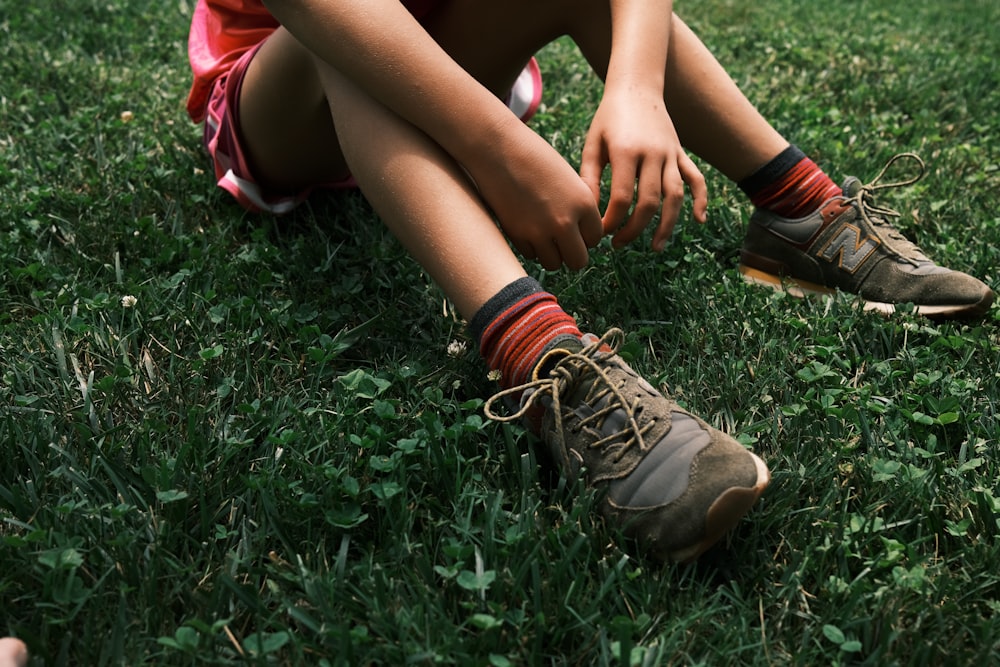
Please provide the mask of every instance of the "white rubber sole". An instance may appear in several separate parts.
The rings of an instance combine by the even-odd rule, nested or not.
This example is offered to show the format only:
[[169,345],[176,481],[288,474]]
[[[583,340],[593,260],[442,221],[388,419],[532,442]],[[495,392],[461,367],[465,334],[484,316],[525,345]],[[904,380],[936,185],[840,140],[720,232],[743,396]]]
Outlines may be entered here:
[[[763,286],[800,298],[811,296],[817,296],[829,298],[838,293],[837,290],[799,279],[783,278],[741,265],[739,270],[744,281],[750,284]],[[975,304],[953,305],[915,305],[914,310],[917,314],[931,318],[968,317],[981,315],[988,310],[993,301],[993,297],[991,293],[987,298]],[[897,304],[878,302],[861,299],[864,311],[874,311],[887,316],[895,313]]]

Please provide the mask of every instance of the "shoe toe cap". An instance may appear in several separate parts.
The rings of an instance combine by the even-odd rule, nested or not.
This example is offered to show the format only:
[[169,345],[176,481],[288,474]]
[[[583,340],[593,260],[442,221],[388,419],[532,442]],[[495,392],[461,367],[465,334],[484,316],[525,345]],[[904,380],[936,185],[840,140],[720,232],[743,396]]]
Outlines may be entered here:
[[663,441],[650,451],[630,477],[610,483],[607,501],[608,513],[624,527],[624,533],[635,539],[653,556],[666,561],[686,561],[700,554],[736,524],[757,499],[770,479],[766,465],[760,459],[730,437],[705,425],[691,415],[675,414],[671,435],[686,440],[684,446],[660,447],[668,443]]

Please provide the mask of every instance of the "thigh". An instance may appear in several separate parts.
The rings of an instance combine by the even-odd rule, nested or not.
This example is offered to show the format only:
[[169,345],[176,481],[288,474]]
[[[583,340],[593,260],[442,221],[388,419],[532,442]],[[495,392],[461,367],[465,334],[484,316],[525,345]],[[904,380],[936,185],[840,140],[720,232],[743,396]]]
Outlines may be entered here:
[[428,31],[450,55],[480,82],[499,96],[505,95],[529,59],[540,49],[555,39],[576,31],[576,26],[589,24],[607,14],[608,0],[508,0],[502,3],[491,0],[449,0],[444,2],[423,21]]
[[[279,28],[260,48],[247,69],[239,99],[239,126],[248,160],[257,180],[267,189],[291,191],[315,184],[340,181],[350,175],[330,114],[325,92],[316,68],[315,57],[284,28]],[[607,0],[440,0],[420,21],[441,47],[481,83],[501,97],[506,95],[529,59],[542,47],[562,35],[579,32],[580,26],[589,26],[592,32],[609,31]]]
[[341,181],[350,175],[341,151],[322,85],[311,53],[283,28],[278,28],[261,46],[248,66],[239,93],[237,122],[244,150],[255,179],[264,187],[272,191],[287,192],[318,184]]

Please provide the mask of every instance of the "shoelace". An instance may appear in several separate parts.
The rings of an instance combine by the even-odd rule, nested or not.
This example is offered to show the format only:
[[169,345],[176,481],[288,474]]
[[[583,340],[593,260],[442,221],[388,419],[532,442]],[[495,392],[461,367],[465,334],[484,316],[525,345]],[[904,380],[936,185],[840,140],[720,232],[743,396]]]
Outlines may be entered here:
[[[898,154],[889,159],[877,176],[870,182],[861,186],[855,195],[844,198],[852,202],[864,220],[881,231],[889,238],[903,248],[904,252],[895,252],[900,258],[916,266],[923,262],[928,261],[920,248],[904,237],[891,223],[891,219],[899,218],[901,214],[896,210],[874,204],[874,198],[876,191],[913,185],[923,178],[926,172],[925,164],[919,155],[907,152]],[[904,159],[915,161],[919,170],[915,176],[903,180],[882,184],[881,180],[894,163]],[[914,259],[913,254],[920,259]]]
[[[601,424],[607,416],[617,410],[622,410],[626,416],[624,429],[590,443],[587,447],[614,450],[603,453],[614,461],[619,461],[631,447],[637,444],[641,450],[645,450],[644,434],[654,425],[653,420],[640,427],[634,404],[630,405],[595,357],[598,353],[607,354],[602,349],[606,344],[613,354],[624,336],[621,329],[613,328],[578,352],[571,352],[561,359],[550,372],[548,377],[533,380],[519,386],[502,390],[486,401],[484,411],[488,418],[501,422],[508,422],[522,419],[534,406],[544,407],[539,401],[546,396],[550,397],[560,452],[566,470],[572,469],[564,436],[562,398],[563,392],[572,391],[580,375],[587,370],[595,374],[595,383],[600,383],[603,387],[595,393],[589,392],[594,404],[598,402],[604,395],[610,393],[612,397],[603,408],[582,419],[580,423],[581,427],[591,423]],[[518,410],[509,415],[496,415],[492,406],[503,397],[522,393],[524,397]]]

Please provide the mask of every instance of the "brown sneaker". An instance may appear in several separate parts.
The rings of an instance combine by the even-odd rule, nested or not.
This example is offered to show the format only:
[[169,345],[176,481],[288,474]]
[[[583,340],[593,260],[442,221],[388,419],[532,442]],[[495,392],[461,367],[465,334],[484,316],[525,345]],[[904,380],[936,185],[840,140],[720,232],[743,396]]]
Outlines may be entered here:
[[[497,393],[484,406],[488,417],[505,422],[540,415],[540,436],[570,479],[582,474],[588,484],[605,492],[600,504],[603,515],[650,554],[662,560],[681,562],[691,561],[716,542],[745,515],[770,481],[769,472],[763,461],[733,439],[706,424],[657,391],[625,363],[608,343],[621,340],[622,332],[614,328],[601,338],[588,334],[582,342],[561,340],[544,354],[528,384]],[[491,408],[498,399],[523,391],[519,410],[509,416],[497,417]]]
[[[934,318],[976,317],[985,314],[994,300],[993,290],[972,276],[937,265],[893,227],[891,221],[899,216],[898,212],[874,205],[873,196],[877,190],[913,184],[924,175],[924,163],[915,154],[905,153],[893,157],[874,180],[865,186],[852,176],[844,183],[842,195],[831,199],[812,215],[798,219],[786,219],[764,210],[756,210],[751,217],[741,253],[740,273],[749,282],[786,290],[797,297],[808,293],[829,294],[839,290],[860,296],[865,302],[865,308],[891,314],[899,304],[912,303],[917,313]],[[877,184],[889,167],[902,158],[915,161],[920,170],[916,177],[896,183]]]

